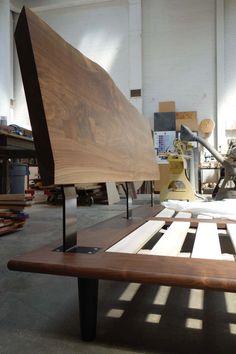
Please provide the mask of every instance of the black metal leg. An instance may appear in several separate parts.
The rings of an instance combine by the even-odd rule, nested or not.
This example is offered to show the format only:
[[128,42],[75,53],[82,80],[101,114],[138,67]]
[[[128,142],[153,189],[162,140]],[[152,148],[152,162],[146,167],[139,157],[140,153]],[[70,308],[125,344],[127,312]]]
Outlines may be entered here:
[[154,205],[154,185],[153,181],[150,181],[150,189],[151,203],[151,207],[155,206]]
[[98,279],[90,279],[78,278],[79,297],[80,317],[81,339],[85,341],[90,341],[96,338],[96,334],[97,310],[98,290]]
[[63,199],[63,252],[65,252],[69,249],[76,245],[77,241],[77,196],[74,184],[73,186],[66,185],[68,186],[63,186],[61,187]]
[[132,218],[132,197],[130,191],[131,190],[130,186],[130,182],[125,182],[126,187],[125,191],[126,195],[126,218],[128,219]]

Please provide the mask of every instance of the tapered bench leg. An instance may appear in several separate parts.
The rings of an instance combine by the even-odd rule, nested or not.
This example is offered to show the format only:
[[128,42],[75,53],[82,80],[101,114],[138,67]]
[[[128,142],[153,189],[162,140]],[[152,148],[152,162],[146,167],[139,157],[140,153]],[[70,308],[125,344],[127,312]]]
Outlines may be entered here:
[[98,279],[90,279],[78,278],[79,297],[80,317],[81,339],[85,341],[90,341],[96,338],[96,334],[97,310],[98,290]]

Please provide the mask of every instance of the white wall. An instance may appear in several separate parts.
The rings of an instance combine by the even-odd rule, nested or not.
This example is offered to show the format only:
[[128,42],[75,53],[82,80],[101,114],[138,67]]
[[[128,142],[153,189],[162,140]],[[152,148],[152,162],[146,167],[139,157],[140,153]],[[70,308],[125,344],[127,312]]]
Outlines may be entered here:
[[[170,100],[175,100],[177,111],[197,110],[198,114],[198,121],[209,117],[215,120],[220,117],[218,126],[225,128],[221,121],[226,119],[228,126],[236,123],[236,0],[142,0],[142,23],[138,23],[140,0],[113,0],[109,1],[89,0],[90,4],[83,5],[87,0],[71,0],[67,2],[60,0],[51,1],[47,0],[25,0],[24,3],[35,6],[37,13],[68,41],[104,67],[111,75],[124,94],[129,98],[129,90],[141,88],[143,97],[131,100],[137,107],[142,108],[142,98],[144,115],[153,122],[153,114],[157,109],[159,101]],[[17,64],[15,64],[15,123],[24,126],[29,125],[27,109],[25,102],[24,93]],[[216,12],[221,2],[224,6],[221,15],[221,28],[216,21]],[[222,34],[222,46],[215,47],[218,43]],[[221,83],[220,94],[216,89]],[[138,57],[142,47],[142,58]],[[230,136],[235,135],[234,131],[227,134]],[[225,108],[219,113],[220,105]],[[13,0],[17,3],[24,1],[18,0]],[[72,7],[64,7],[70,3]],[[64,8],[54,8],[61,5]]]
[[215,0],[142,0],[143,20],[143,68],[144,114],[151,119],[154,111],[157,111],[159,101],[175,100],[177,111],[197,111],[199,120],[208,117],[215,118]]
[[110,74],[124,94],[128,95],[128,79],[129,75],[128,58],[128,2],[125,0],[118,0],[110,2],[86,6],[86,5],[75,7],[39,12],[38,15],[44,20],[67,41],[84,54],[104,68]]
[[225,0],[225,54],[224,59],[225,63],[224,82],[224,109],[226,124],[226,128],[232,128],[236,129],[236,0]]
[[[109,73],[123,93],[129,97],[129,33],[128,0],[114,0],[90,5],[83,5],[36,12],[44,20],[67,41],[82,52],[91,59],[98,63]],[[29,126],[28,114],[18,65],[16,63],[16,69],[15,93],[16,97],[15,108],[15,116],[16,124],[23,126]]]
[[0,0],[0,116],[5,116],[8,120],[10,113],[10,98],[11,91],[10,68],[10,6],[8,0]]

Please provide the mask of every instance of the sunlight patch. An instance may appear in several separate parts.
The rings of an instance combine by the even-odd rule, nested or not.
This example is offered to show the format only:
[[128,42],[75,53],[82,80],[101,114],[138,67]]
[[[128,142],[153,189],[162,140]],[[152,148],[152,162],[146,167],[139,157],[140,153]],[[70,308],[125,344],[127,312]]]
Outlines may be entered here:
[[202,328],[202,320],[198,319],[188,318],[186,321],[186,328],[201,330]]
[[158,305],[165,305],[171,289],[171,287],[165,286],[160,286],[154,299],[153,304]]
[[148,314],[145,321],[149,323],[159,323],[161,318],[161,315],[159,314]]
[[107,316],[108,317],[117,318],[121,318],[124,312],[124,310],[120,309],[112,309],[108,311]]
[[142,284],[134,283],[130,283],[126,288],[122,294],[119,298],[119,300],[124,301],[131,301],[134,297],[141,285]]
[[190,292],[188,307],[188,308],[193,309],[203,309],[203,299],[204,291],[200,289],[191,289]]

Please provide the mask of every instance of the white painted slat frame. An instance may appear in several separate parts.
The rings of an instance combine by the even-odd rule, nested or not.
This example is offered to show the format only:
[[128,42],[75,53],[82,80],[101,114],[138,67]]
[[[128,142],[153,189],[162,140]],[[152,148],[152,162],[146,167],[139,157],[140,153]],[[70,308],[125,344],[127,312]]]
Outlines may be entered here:
[[[186,221],[181,222],[177,221],[171,224],[168,229],[165,233],[152,249],[149,254],[151,255],[174,256],[178,256],[181,250],[183,244],[185,240],[188,230],[190,226],[190,222]],[[176,216],[176,218],[185,218],[187,219],[191,217],[191,213],[183,212],[179,212]]]
[[[220,245],[219,237],[218,233],[217,224],[213,223],[208,223],[200,222],[197,229],[196,236],[192,252],[192,258],[213,259],[222,260],[223,258]],[[203,215],[199,215],[198,218],[212,219],[209,217]]]

